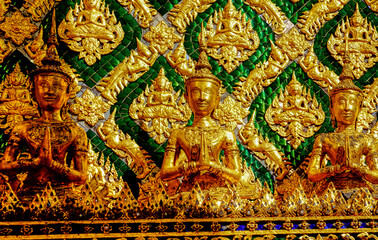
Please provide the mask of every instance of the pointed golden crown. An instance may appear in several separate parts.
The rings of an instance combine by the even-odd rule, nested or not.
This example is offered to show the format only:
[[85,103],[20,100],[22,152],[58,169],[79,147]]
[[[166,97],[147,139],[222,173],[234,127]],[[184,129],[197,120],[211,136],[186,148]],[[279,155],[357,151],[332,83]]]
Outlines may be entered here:
[[185,82],[185,85],[187,85],[191,82],[196,81],[210,81],[215,83],[216,85],[221,86],[222,82],[214,75],[212,74],[211,70],[212,68],[208,60],[208,58],[205,50],[201,50],[201,51],[198,62],[196,63],[195,70],[194,74],[189,77]]

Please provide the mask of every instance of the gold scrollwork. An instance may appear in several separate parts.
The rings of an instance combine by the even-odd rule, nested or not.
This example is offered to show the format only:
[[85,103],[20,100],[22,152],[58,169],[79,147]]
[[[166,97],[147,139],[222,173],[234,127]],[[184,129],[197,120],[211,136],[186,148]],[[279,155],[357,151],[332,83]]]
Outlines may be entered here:
[[296,150],[305,138],[313,136],[315,132],[319,129],[325,118],[325,115],[321,107],[314,96],[312,99],[310,92],[307,92],[306,90],[297,80],[294,73],[292,79],[285,89],[284,93],[280,92],[279,96],[276,96],[272,103],[269,107],[265,114],[265,118],[270,127],[289,142]]
[[83,93],[82,97],[75,98],[74,103],[70,107],[70,112],[77,115],[77,120],[84,120],[88,124],[93,127],[100,119],[105,119],[104,113],[110,110],[110,104],[104,102],[100,96],[96,96],[88,89]]
[[162,21],[157,24],[157,26],[150,26],[150,31],[146,33],[143,37],[146,41],[150,43],[150,47],[156,49],[160,54],[164,54],[168,49],[173,49],[175,43],[180,41],[183,38],[178,35],[174,33],[175,29],[171,27],[167,27],[169,26],[163,21]]
[[12,73],[10,73],[0,85],[0,91],[1,95],[0,100],[0,119],[5,120],[5,123],[0,124],[0,128],[5,129],[5,133],[9,133],[13,128],[16,124],[30,118],[39,116],[39,114],[36,102],[34,102],[31,96],[31,83],[28,77],[21,72],[18,62]]
[[245,146],[255,154],[261,159],[265,161],[269,169],[272,170],[279,175],[275,178],[278,180],[282,180],[288,172],[288,170],[285,165],[284,160],[284,154],[277,149],[268,139],[264,139],[255,127],[254,124],[255,119],[256,111],[254,111],[250,120],[247,124],[240,129],[239,134],[242,141]]
[[25,45],[25,50],[29,56],[29,57],[33,59],[35,65],[36,64],[38,66],[43,66],[42,61],[44,58],[46,54],[47,46],[43,40],[43,27],[41,27],[39,32],[36,38],[32,41]]
[[202,25],[201,31],[198,38],[199,40],[199,45],[206,49],[208,55],[219,60],[219,64],[223,66],[226,70],[229,73],[236,69],[240,63],[246,60],[255,52],[259,45],[260,41],[258,35],[252,28],[251,22],[246,20],[246,16],[239,11],[237,11],[231,0],[229,0],[223,10],[220,10],[210,17],[208,22],[206,28]]
[[126,162],[129,167],[136,173],[138,179],[142,179],[146,177],[146,175],[150,173],[152,169],[156,167],[152,160],[150,160],[148,155],[146,151],[141,149],[133,139],[128,135],[119,130],[118,126],[115,122],[115,116],[116,108],[107,120],[98,127],[97,131],[100,137],[105,143],[108,147],[112,149],[118,156],[122,158],[126,158]]
[[153,20],[153,16],[157,14],[157,12],[148,1],[149,0],[117,0],[120,4],[127,7],[130,14],[134,9],[134,17],[138,16],[138,21],[140,25],[144,28],[147,28],[152,20]]
[[16,49],[9,43],[11,42],[6,43],[4,39],[0,37],[0,65],[8,55],[14,50]]
[[241,81],[236,83],[237,84],[233,93],[236,99],[242,103],[243,107],[248,108],[256,96],[262,91],[263,87],[266,87],[276,80],[277,76],[282,73],[282,72],[288,64],[290,60],[288,56],[279,48],[271,41],[271,52],[267,62],[262,63],[258,63],[256,67],[249,74],[247,78],[241,77],[240,78]]
[[339,82],[339,76],[321,63],[322,62],[319,62],[317,57],[312,46],[305,57],[304,57],[299,60],[299,64],[303,70],[307,73],[308,77],[314,80],[314,82],[318,84],[319,86],[327,88],[332,88],[338,84]]
[[184,46],[184,39],[182,39],[182,40],[174,51],[170,52],[167,53],[166,58],[168,62],[175,70],[177,72],[184,77],[188,77],[194,73],[195,65],[193,60],[188,56]]
[[378,12],[378,0],[365,0],[365,3],[369,6],[372,11]]
[[213,112],[213,117],[218,120],[220,125],[225,125],[227,130],[234,131],[237,126],[237,124],[244,124],[243,119],[247,117],[249,113],[249,109],[243,108],[240,102],[236,101],[230,96],[227,96],[223,102],[219,104],[217,109]]
[[260,15],[261,13],[268,23],[272,25],[273,32],[277,34],[283,34],[286,29],[285,20],[286,22],[287,18],[280,8],[276,5],[270,0],[245,0],[243,1],[247,4]]
[[332,34],[327,43],[327,47],[333,57],[344,67],[343,59],[345,58],[346,51],[348,50],[353,74],[357,80],[367,71],[367,68],[373,67],[378,60],[378,33],[374,27],[366,20],[368,19],[362,17],[359,11],[358,4],[356,4],[356,11],[349,21],[348,17],[345,22],[343,20],[342,24],[337,26],[334,36]]
[[38,27],[32,23],[31,23],[29,18],[28,17],[24,17],[21,12],[17,10],[18,11],[14,12],[11,16],[6,17],[4,22],[0,24],[0,30],[4,31],[5,33],[5,38],[9,38],[17,45],[21,45],[24,41],[26,39],[30,39],[32,38],[32,34],[38,30]]
[[26,8],[28,13],[32,15],[32,19],[37,22],[42,21],[46,13],[50,11],[53,6],[54,6],[55,2],[59,2],[63,0],[26,0],[23,6]]
[[292,61],[293,60],[299,56],[303,55],[306,50],[311,47],[311,44],[305,40],[305,36],[303,34],[299,33],[297,29],[294,27],[287,33],[283,34],[283,36],[279,39],[276,42],[277,45],[282,48],[282,51],[286,53],[289,57]]
[[301,17],[300,15],[297,26],[301,29],[301,32],[305,35],[307,40],[313,40],[318,32],[325,23],[325,22],[330,20],[337,15],[339,10],[341,10],[344,6],[349,0],[318,0],[320,1],[313,6],[310,11],[305,11]]
[[9,3],[11,3],[11,0],[4,0],[0,2],[0,20],[1,22],[4,18],[5,13],[7,12],[9,7]]
[[129,82],[133,82],[137,80],[140,76],[147,72],[154,63],[158,55],[157,51],[155,49],[151,49],[151,50],[137,39],[137,53],[132,49],[130,56],[126,58],[110,72],[108,76],[104,78],[98,83],[96,87],[103,97],[108,100],[113,104],[117,102],[117,95],[127,86]]
[[169,136],[172,129],[184,127],[184,124],[176,123],[177,121],[185,123],[190,119],[192,113],[188,104],[186,104],[185,98],[181,97],[179,101],[180,91],[173,95],[173,89],[170,81],[165,76],[164,68],[161,68],[158,76],[152,83],[152,87],[146,87],[146,89],[138,98],[133,100],[133,102],[130,106],[129,111],[130,117],[136,120],[141,120],[141,128],[150,134],[151,137],[155,137],[155,141],[159,144],[164,143]]
[[169,17],[168,15],[168,20],[170,20],[175,27],[176,25],[178,33],[185,33],[186,31],[187,26],[196,18],[198,13],[201,13],[205,11],[211,6],[211,4],[215,2],[217,0],[184,0],[180,3],[175,5],[173,9],[171,10],[170,15]]
[[58,29],[59,36],[68,46],[72,51],[80,52],[79,59],[83,58],[88,65],[93,65],[96,61],[101,59],[101,55],[109,54],[111,52],[120,44],[124,37],[124,33],[120,21],[117,25],[117,20],[114,13],[111,13],[103,0],[81,0],[80,5],[76,4],[74,9],[70,8],[65,19],[61,23]]

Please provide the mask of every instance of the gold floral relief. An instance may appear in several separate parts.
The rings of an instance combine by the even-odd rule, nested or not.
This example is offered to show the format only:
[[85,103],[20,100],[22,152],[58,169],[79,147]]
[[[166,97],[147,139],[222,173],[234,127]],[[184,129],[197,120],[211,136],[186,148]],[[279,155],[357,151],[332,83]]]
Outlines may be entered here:
[[176,4],[172,10],[170,12],[170,16],[168,16],[168,20],[176,27],[178,32],[181,33],[185,33],[186,31],[187,26],[197,17],[198,13],[201,13],[207,10],[216,0],[184,0],[178,4]]
[[225,125],[226,129],[232,131],[236,128],[238,124],[244,124],[243,119],[247,117],[249,113],[249,109],[243,108],[241,103],[237,101],[235,101],[231,96],[227,96],[224,101],[218,105],[217,109],[213,112],[213,117],[218,120],[220,125]]
[[117,25],[117,20],[114,13],[111,13],[103,0],[81,0],[79,4],[75,4],[74,9],[70,8],[65,18],[59,26],[58,33],[62,41],[66,43],[70,49],[79,53],[79,59],[83,58],[88,65],[93,65],[97,60],[101,60],[101,56],[112,52],[121,42],[124,36],[124,32],[120,21]]
[[244,2],[250,6],[253,10],[260,14],[264,17],[266,22],[271,25],[272,28],[274,33],[278,34],[282,34],[285,32],[286,28],[285,21],[288,19],[278,6],[270,0],[244,0]]
[[2,21],[3,20],[6,13],[8,11],[9,5],[11,2],[11,0],[4,0],[0,1],[0,21]]
[[27,8],[27,12],[32,15],[32,19],[37,22],[42,21],[44,17],[52,8],[56,2],[59,2],[63,0],[26,0],[23,6],[26,10]]
[[194,61],[188,56],[184,46],[184,40],[183,38],[175,50],[167,53],[166,58],[168,62],[175,70],[179,74],[184,77],[188,77],[194,73],[195,67]]
[[17,63],[12,73],[6,76],[5,80],[0,84],[0,119],[3,121],[0,124],[0,129],[5,129],[5,133],[10,133],[10,132],[16,124],[30,118],[39,116],[38,108],[36,102],[33,101],[31,91],[31,83],[28,77],[22,73],[19,64]]
[[7,44],[4,39],[0,37],[0,65],[8,55],[16,49],[9,43],[11,42],[7,42]]
[[102,100],[101,96],[96,96],[88,89],[83,93],[82,97],[76,97],[73,104],[70,107],[70,112],[76,115],[78,120],[83,120],[89,125],[93,127],[98,121],[105,118],[104,113],[110,110],[111,105],[107,103]]
[[247,124],[240,129],[239,135],[243,143],[250,150],[259,158],[265,161],[269,169],[277,173],[276,180],[282,180],[288,172],[284,162],[284,154],[275,147],[275,145],[270,142],[268,138],[264,139],[255,127],[254,123],[255,121],[256,109],[251,118]]
[[109,100],[111,104],[117,103],[117,95],[127,86],[129,82],[133,82],[137,80],[140,76],[147,72],[154,63],[158,56],[158,52],[153,48],[149,49],[147,46],[142,43],[137,39],[137,51],[131,50],[130,56],[126,58],[110,72],[108,76],[104,78],[98,83],[96,87],[97,89],[105,99]]
[[283,92],[281,91],[279,95],[275,97],[265,114],[265,119],[271,128],[288,141],[296,150],[306,137],[308,138],[314,135],[324,121],[325,115],[321,107],[318,103],[315,97],[311,97],[310,92],[305,89],[297,80],[294,73],[292,79]]
[[229,0],[224,9],[214,13],[210,18],[206,26],[206,28],[202,25],[201,31],[198,38],[200,46],[206,49],[208,55],[218,60],[220,65],[222,65],[226,70],[229,73],[236,69],[240,64],[242,62],[246,60],[255,52],[259,45],[260,41],[258,35],[252,28],[251,22],[247,20],[245,14],[242,14],[241,11],[237,11],[231,0]]
[[[164,69],[162,68],[159,73],[158,77],[153,81],[151,87],[146,87],[146,89],[138,98],[133,100],[133,102],[130,106],[129,111],[130,117],[136,120],[141,120],[141,128],[145,131],[149,133],[151,137],[153,137],[158,144],[164,143],[169,136],[172,129],[182,128],[186,122],[190,119],[192,113],[183,96],[179,100],[180,91],[174,94],[171,82],[165,77]],[[176,122],[183,122],[181,124]]]
[[344,65],[343,60],[345,57],[346,51],[348,51],[353,73],[356,79],[358,79],[368,70],[366,69],[373,67],[378,60],[378,34],[375,27],[368,22],[367,19],[362,17],[359,11],[358,4],[356,4],[356,10],[351,19],[348,18],[339,25],[338,25],[334,34],[328,40],[327,47],[332,56],[343,66]]
[[261,92],[263,88],[268,86],[275,81],[277,77],[286,67],[290,61],[289,57],[279,48],[271,41],[271,52],[267,62],[262,63],[258,63],[255,68],[249,73],[248,78],[240,77],[240,82],[237,82],[233,94],[237,100],[242,103],[243,107],[248,108],[257,95]]
[[147,28],[153,19],[153,18],[157,13],[157,12],[149,2],[148,0],[117,0],[122,6],[126,6],[128,11],[131,15],[132,11],[134,11],[134,17],[138,16],[138,21],[140,25],[144,28]]
[[313,46],[312,46],[308,52],[305,57],[301,58],[299,61],[299,63],[301,67],[307,74],[309,78],[313,79],[315,83],[322,87],[328,88],[332,88],[338,84],[339,82],[339,76],[321,63],[318,59],[314,51]]
[[160,54],[164,54],[168,49],[173,49],[175,43],[179,42],[182,38],[179,35],[175,34],[175,29],[171,27],[167,27],[169,26],[163,21],[162,21],[157,24],[157,26],[150,26],[150,31],[145,34],[143,38],[148,42],[150,43],[150,47],[156,49]]
[[114,110],[107,120],[99,125],[97,131],[101,139],[105,142],[106,146],[110,148],[120,157],[125,159],[126,163],[135,174],[138,179],[142,179],[146,177],[156,165],[154,163],[147,154],[147,152],[140,147],[128,134],[124,134],[119,128],[115,121],[115,117],[116,109]]
[[378,12],[378,0],[365,0],[365,3],[369,6],[372,11]]
[[29,18],[28,17],[24,17],[21,12],[17,10],[18,11],[14,12],[11,16],[6,17],[4,22],[0,24],[0,30],[4,31],[5,33],[5,38],[9,38],[17,45],[21,45],[24,41],[26,39],[30,39],[32,38],[32,34],[38,30],[38,27],[32,23],[31,23]]
[[307,40],[313,40],[318,32],[323,26],[326,22],[330,20],[337,15],[339,10],[343,8],[345,4],[347,4],[349,0],[318,0],[320,1],[312,6],[311,10],[304,12],[302,16],[298,20],[297,26],[300,28],[301,32],[305,35]]
[[283,36],[279,39],[276,42],[277,45],[282,48],[282,51],[288,55],[291,60],[293,60],[299,56],[302,56],[307,49],[311,47],[311,43],[307,42],[304,35],[298,32],[298,30],[294,27],[287,33],[283,34]]

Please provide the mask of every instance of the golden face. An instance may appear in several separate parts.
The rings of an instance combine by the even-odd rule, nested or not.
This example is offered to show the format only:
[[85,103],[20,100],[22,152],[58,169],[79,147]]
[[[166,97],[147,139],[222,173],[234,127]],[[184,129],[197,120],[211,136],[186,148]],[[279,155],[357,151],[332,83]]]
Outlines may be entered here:
[[49,75],[48,74],[44,75],[37,75],[34,80],[35,84],[35,96],[37,101],[39,105],[42,110],[52,110],[61,109],[65,105],[69,98],[68,88],[68,84],[63,77],[59,74],[53,74]]
[[358,92],[351,90],[347,90],[342,92],[336,93],[336,94],[332,99],[332,108],[331,110],[338,124],[349,125],[351,125],[355,123],[357,119],[358,115],[360,111],[361,100],[358,95]]
[[210,81],[197,81],[193,80],[195,81],[190,82],[187,87],[187,91],[185,95],[188,103],[195,115],[205,116],[211,114],[217,106],[220,100],[219,87],[214,83]]

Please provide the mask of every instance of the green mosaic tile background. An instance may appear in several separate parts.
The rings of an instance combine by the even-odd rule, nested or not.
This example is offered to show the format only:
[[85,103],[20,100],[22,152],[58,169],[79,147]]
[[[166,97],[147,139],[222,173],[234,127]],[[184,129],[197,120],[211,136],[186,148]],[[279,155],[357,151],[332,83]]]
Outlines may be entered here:
[[[284,89],[291,79],[294,72],[298,79],[317,99],[326,114],[326,120],[316,134],[332,131],[329,109],[329,99],[326,91],[310,80],[297,63],[292,62],[276,80],[256,97],[250,108],[251,115],[256,108],[256,126],[262,135],[267,138],[297,167],[301,164],[311,151],[315,136],[307,139],[296,150],[281,137],[272,131],[264,119],[265,112],[280,90]],[[130,135],[147,152],[160,168],[163,159],[165,144],[159,145],[131,119],[128,112],[130,103],[146,89],[157,76],[160,68],[164,68],[167,76],[176,92],[181,90],[181,95],[184,90],[184,81],[167,62],[163,56],[159,56],[153,66],[140,78],[123,89],[117,98],[118,102],[112,106],[111,112],[117,108],[116,121],[122,131]],[[90,88],[94,88],[97,83],[129,55],[131,50],[136,48],[136,38],[142,39],[142,29],[134,18],[115,0],[104,0],[110,10],[115,12],[116,18],[121,23],[125,33],[125,37],[122,42],[111,54],[103,56],[101,60],[90,66],[86,65],[83,59],[78,60],[78,53],[70,50],[64,42],[60,42],[59,51],[61,57],[75,68],[84,80],[84,84]],[[268,24],[242,0],[234,0],[233,4],[247,16],[248,21],[251,21],[253,29],[258,33],[260,44],[257,50],[250,58],[229,74],[219,65],[215,59],[210,58],[213,74],[223,81],[225,89],[231,94],[235,85],[241,77],[247,77],[250,71],[254,69],[257,63],[266,61],[271,51],[269,40],[275,41],[276,37]],[[378,16],[361,0],[350,0],[335,18],[326,23],[316,36],[314,43],[314,49],[320,61],[339,75],[342,69],[329,53],[326,47],[327,41],[339,23],[347,16],[351,17],[355,9],[355,4],[359,4],[361,14],[369,20],[374,26],[378,26]],[[210,16],[227,4],[227,0],[217,0],[204,13],[199,13],[195,20],[188,26],[184,35],[184,45],[187,52],[190,57],[197,61],[199,54],[198,34],[201,30],[201,23],[205,26]],[[87,135],[91,142],[96,152],[100,152],[113,163],[119,173],[130,186],[136,195],[138,191],[138,181],[135,175],[119,157],[98,137],[95,128],[87,131]],[[302,0],[297,3],[293,3],[288,0],[272,0],[282,11],[293,24],[297,23],[300,16],[319,0]],[[242,159],[251,167],[256,176],[262,183],[267,182],[270,187],[274,188],[274,178],[271,174],[243,145],[238,143]],[[16,50],[0,65],[1,81],[13,69],[17,61],[19,61],[23,72],[27,73],[36,68],[20,51]],[[180,0],[158,0],[150,2],[157,11],[169,23],[167,19],[169,12]],[[72,7],[81,0],[63,0],[56,6],[58,26],[65,17],[70,7]],[[361,87],[372,83],[374,79],[378,77],[378,68],[373,66],[356,84]],[[47,40],[51,22],[51,11],[41,23],[44,29],[44,39]],[[0,130],[0,149],[4,150],[8,136]],[[13,0],[10,9],[21,8],[24,1]]]

